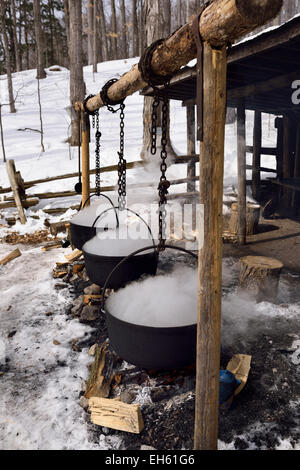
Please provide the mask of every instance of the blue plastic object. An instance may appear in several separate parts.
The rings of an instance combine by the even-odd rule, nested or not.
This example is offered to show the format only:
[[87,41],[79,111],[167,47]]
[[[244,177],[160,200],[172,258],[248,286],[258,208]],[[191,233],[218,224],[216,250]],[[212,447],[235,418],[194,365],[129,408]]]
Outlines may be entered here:
[[228,401],[231,397],[233,397],[235,390],[240,386],[241,382],[235,378],[234,374],[227,370],[221,370],[220,372],[219,393],[219,405],[221,405]]

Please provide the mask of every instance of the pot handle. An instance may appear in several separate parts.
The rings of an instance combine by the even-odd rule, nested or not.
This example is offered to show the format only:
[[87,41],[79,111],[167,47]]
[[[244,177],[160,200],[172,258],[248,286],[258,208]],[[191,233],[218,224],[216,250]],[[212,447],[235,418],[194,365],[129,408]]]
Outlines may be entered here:
[[83,206],[82,205],[82,201],[81,203],[78,211],[83,210],[88,202],[92,199],[92,197],[96,196],[100,197],[99,196],[106,198],[110,203],[113,208],[114,206],[114,205],[111,199],[106,195],[102,193],[98,194],[96,193],[92,193],[85,202]]
[[[108,276],[105,282],[104,286],[102,290],[101,311],[101,312],[105,314],[106,313],[105,308],[105,292],[107,288],[107,286],[111,278],[118,269],[127,261],[137,255],[144,252],[149,250],[153,248],[156,253],[157,257],[159,256],[159,251],[158,253],[159,245],[153,245],[155,246],[151,246],[140,249],[132,253],[125,258],[121,260],[121,262],[116,266],[115,267]],[[167,249],[171,249],[177,251],[178,251],[191,255],[193,258],[198,260],[198,255],[197,255],[191,251],[180,247],[175,247],[171,245],[166,245],[165,248]]]
[[[123,209],[126,210],[128,212],[130,212],[137,216],[146,226],[152,239],[153,245],[154,248],[155,246],[155,241],[150,227],[146,221],[136,212],[128,208]],[[103,215],[108,212],[114,209],[115,211],[120,208],[116,207],[113,207],[105,210],[98,216],[94,222],[92,227],[94,228],[96,223],[97,223],[102,216]],[[119,227],[119,219],[116,213],[117,220],[118,222],[117,227]]]

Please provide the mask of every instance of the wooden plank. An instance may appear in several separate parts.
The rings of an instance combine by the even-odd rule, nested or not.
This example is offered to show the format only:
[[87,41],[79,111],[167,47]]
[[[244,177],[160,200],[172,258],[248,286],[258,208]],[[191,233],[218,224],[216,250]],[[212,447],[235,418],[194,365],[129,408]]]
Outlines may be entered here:
[[1,260],[0,261],[0,265],[5,265],[12,261],[13,260],[21,256],[22,254],[19,249],[15,249],[15,250],[11,252],[11,253]]
[[21,198],[19,192],[18,185],[16,179],[16,174],[15,165],[13,160],[8,160],[10,161],[6,162],[6,167],[11,187],[13,192],[14,198],[19,215],[21,223],[24,224],[26,223],[26,218],[22,204]]
[[237,237],[239,245],[246,245],[247,222],[247,218],[246,214],[247,210],[246,197],[246,116],[245,103],[242,99],[237,109],[237,149],[238,171],[238,220]]
[[[196,155],[196,128],[195,111],[195,107],[192,103],[186,107],[187,127],[187,155]],[[194,192],[196,188],[195,182],[196,170],[196,161],[190,160],[187,164],[187,176],[188,180],[187,188],[187,192]]]
[[90,205],[89,201],[90,193],[90,155],[89,151],[90,135],[90,128],[89,115],[83,112],[81,114],[81,127],[82,131],[81,144],[82,166],[82,206],[86,205]]
[[247,383],[251,366],[252,356],[240,354],[235,354],[232,358],[228,364],[226,369],[235,375],[235,378],[241,382],[241,384],[235,391],[234,395],[237,396],[245,387]]
[[120,401],[101,398],[90,398],[89,403],[89,410],[91,413],[91,420],[94,424],[108,428],[131,433],[140,434],[144,428],[143,419],[139,405],[131,404],[127,404]]
[[[24,208],[29,208],[34,206],[38,204],[39,203],[39,199],[37,198],[28,198],[21,202]],[[16,204],[14,199],[12,198],[8,198],[11,199],[6,202],[1,202],[0,205],[0,209],[10,208],[11,207],[16,207]]]
[[253,160],[252,183],[252,195],[255,200],[259,200],[260,194],[260,186],[261,178],[260,171],[261,163],[262,129],[262,113],[259,111],[255,111],[254,123],[253,146]]
[[298,179],[297,179],[293,182],[294,181],[290,179],[288,180],[278,180],[272,179],[270,180],[272,183],[282,187],[285,188],[291,189],[295,191],[300,191],[300,178]]
[[224,149],[226,110],[226,74],[227,70],[226,47],[214,49],[208,44],[204,42],[204,114],[205,118],[204,127],[204,140],[201,144],[200,175],[200,202],[204,209],[204,218],[201,222],[204,228],[203,246],[199,249],[199,291],[197,344],[196,400],[194,445],[196,450],[217,450],[218,436],[219,384],[221,328],[222,269],[223,178],[224,172]]
[[79,250],[76,250],[71,253],[72,254],[66,255],[65,254],[65,258],[69,261],[67,262],[71,263],[80,259],[83,253]]
[[227,93],[229,101],[241,98],[245,98],[251,96],[262,94],[279,89],[287,87],[291,88],[291,83],[295,80],[299,79],[300,74],[300,70],[296,70],[287,74],[252,84],[239,87],[231,89],[229,89]]
[[[271,173],[275,173],[276,175],[277,171],[276,169],[272,169],[264,167],[259,167],[259,172]],[[249,170],[253,170],[255,169],[253,165],[246,165],[246,169]]]
[[[265,155],[276,156],[277,154],[277,147],[262,147],[261,150],[261,155]],[[253,146],[246,146],[246,152],[249,153],[253,153]]]
[[[74,173],[71,173],[63,175],[59,175],[51,177],[24,182],[24,185],[26,189],[30,188],[35,185],[40,184],[47,183],[60,180],[78,178],[79,174],[78,172]],[[135,161],[127,163],[127,169],[131,169],[136,168],[143,167],[146,165],[144,161]],[[103,167],[100,169],[100,173],[106,173],[113,172],[118,170],[118,165],[111,165],[109,166]],[[0,188],[0,194],[4,194],[12,191],[10,186],[6,188]],[[90,170],[90,175],[94,175],[96,173],[96,169]]]
[[283,118],[279,117],[278,116],[275,120],[275,126],[277,129],[277,151],[276,156],[277,174],[278,178],[282,179],[283,175]]

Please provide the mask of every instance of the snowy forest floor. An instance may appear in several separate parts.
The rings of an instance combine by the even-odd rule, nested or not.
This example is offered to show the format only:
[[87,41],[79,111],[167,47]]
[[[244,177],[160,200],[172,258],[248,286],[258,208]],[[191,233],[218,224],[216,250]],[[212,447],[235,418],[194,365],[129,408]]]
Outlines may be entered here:
[[[52,268],[69,250],[60,249],[47,253],[41,253],[41,246],[22,246],[23,256],[1,270],[1,292],[5,293],[1,305],[1,330],[4,335],[5,359],[0,365],[1,415],[0,427],[1,449],[139,449],[143,444],[159,449],[192,449],[195,373],[193,368],[154,374],[132,369],[128,364],[122,363],[117,371],[124,373],[120,386],[112,388],[111,397],[118,396],[126,391],[141,405],[145,426],[144,431],[138,436],[98,427],[90,423],[89,414],[80,407],[79,402],[82,391],[82,381],[88,378],[88,364],[93,361],[88,355],[89,348],[96,343],[101,344],[108,338],[103,316],[88,325],[79,323],[71,314],[72,300],[82,294],[87,282],[63,285],[52,278]],[[219,449],[299,449],[300,440],[299,423],[300,382],[299,371],[300,336],[299,331],[299,294],[300,274],[286,268],[281,279],[278,299],[272,303],[256,304],[254,300],[242,296],[237,292],[238,276],[238,258],[231,256],[224,259],[223,278],[223,322],[221,364],[224,369],[233,355],[239,353],[252,355],[252,368],[246,388],[234,401],[230,411],[220,414]],[[175,265],[191,263],[184,255],[172,256],[165,254],[160,262],[160,272],[169,272]],[[0,258],[11,246],[0,244]],[[75,340],[78,350],[72,348]]]

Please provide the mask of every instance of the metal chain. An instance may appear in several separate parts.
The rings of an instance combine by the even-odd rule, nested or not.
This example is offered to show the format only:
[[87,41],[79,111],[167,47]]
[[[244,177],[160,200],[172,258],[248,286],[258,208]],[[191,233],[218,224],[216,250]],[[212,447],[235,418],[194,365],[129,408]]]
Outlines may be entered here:
[[120,106],[120,152],[118,152],[119,156],[118,171],[118,191],[119,199],[118,197],[119,206],[119,210],[121,211],[125,210],[126,206],[126,171],[127,163],[124,157],[124,138],[125,132],[124,134],[125,120],[125,105],[123,102]]
[[168,190],[170,186],[170,182],[168,181],[166,176],[167,166],[166,159],[167,161],[168,127],[169,101],[167,97],[162,97],[156,93],[154,98],[152,110],[152,119],[151,134],[152,138],[151,147],[151,154],[155,155],[157,151],[157,135],[158,107],[162,101],[162,126],[161,149],[161,162],[160,166],[161,174],[160,180],[158,188],[159,194],[159,238],[158,251],[164,251],[166,242],[166,217],[167,213],[166,209]]
[[95,138],[95,158],[96,174],[95,178],[96,196],[100,196],[101,189],[100,172],[101,167],[100,166],[100,140],[102,135],[100,131],[99,116],[99,111],[97,111],[92,117],[92,123],[94,130],[96,127]]
[[167,166],[166,162],[168,154],[167,155],[168,131],[168,121],[169,101],[167,97],[165,97],[161,100],[163,101],[162,110],[162,127],[161,150],[161,163],[160,167],[161,171],[161,176],[159,186],[158,188],[159,192],[159,240],[158,251],[165,251],[166,237],[166,217],[167,213],[166,209],[168,190],[170,187],[170,182],[168,181],[166,176]]
[[158,108],[160,104],[160,97],[156,94],[153,101],[152,110],[152,115],[151,136],[151,154],[155,156],[157,149],[157,130],[158,112]]

